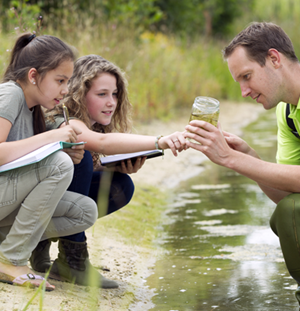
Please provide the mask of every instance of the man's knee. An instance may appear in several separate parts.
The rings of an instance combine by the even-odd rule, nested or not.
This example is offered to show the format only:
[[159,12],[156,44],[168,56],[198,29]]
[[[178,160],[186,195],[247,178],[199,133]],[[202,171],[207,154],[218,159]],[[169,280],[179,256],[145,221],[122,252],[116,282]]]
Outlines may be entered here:
[[278,203],[272,215],[270,220],[270,224],[271,228],[276,235],[278,235],[280,228],[287,228],[287,226],[292,226],[292,222],[295,217],[296,214],[300,215],[300,193],[294,193],[287,196]]

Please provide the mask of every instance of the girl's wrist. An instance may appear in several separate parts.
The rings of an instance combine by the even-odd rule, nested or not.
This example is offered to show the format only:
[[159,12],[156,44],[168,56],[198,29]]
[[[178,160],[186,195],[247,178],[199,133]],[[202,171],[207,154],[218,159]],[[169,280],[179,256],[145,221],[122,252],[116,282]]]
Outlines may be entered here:
[[162,149],[164,148],[160,148],[159,144],[159,140],[164,136],[162,135],[160,135],[156,137],[155,140],[155,147],[158,151],[158,149]]

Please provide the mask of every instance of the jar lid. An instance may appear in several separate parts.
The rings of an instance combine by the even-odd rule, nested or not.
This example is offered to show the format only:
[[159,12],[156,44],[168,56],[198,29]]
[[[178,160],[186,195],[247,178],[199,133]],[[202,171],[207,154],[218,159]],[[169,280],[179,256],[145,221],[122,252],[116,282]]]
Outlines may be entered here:
[[201,96],[199,96],[195,98],[194,103],[193,105],[200,109],[204,109],[207,111],[211,111],[213,112],[219,109],[219,101],[213,98],[209,97]]

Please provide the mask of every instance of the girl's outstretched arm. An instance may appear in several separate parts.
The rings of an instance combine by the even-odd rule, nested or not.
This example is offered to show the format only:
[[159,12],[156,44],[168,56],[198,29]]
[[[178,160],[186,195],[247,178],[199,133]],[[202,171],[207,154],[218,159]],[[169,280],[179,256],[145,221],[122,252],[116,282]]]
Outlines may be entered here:
[[[108,133],[104,134],[92,131],[85,124],[79,120],[70,120],[70,124],[75,126],[80,129],[82,133],[78,135],[78,141],[85,141],[86,145],[85,149],[95,152],[108,155],[135,152],[156,149],[156,136],[152,136],[120,133]],[[177,152],[187,149],[186,141],[182,132],[175,132],[173,134],[161,137],[157,142],[158,149],[171,149],[174,155],[176,156]],[[60,127],[66,127],[63,123]]]

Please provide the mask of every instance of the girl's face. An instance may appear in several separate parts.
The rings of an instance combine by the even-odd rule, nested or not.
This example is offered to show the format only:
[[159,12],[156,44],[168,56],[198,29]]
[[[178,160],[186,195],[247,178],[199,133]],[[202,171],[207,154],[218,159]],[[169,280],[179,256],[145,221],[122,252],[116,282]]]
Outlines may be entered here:
[[39,104],[47,109],[53,109],[57,105],[58,105],[63,98],[68,92],[68,88],[67,84],[72,75],[74,66],[72,60],[62,62],[57,68],[46,73],[45,77],[40,81],[33,80],[28,82],[31,84],[33,81],[37,83],[38,87],[34,89],[33,96],[30,97],[31,100],[27,101],[29,108]]
[[102,125],[109,125],[116,108],[117,104],[117,92],[118,92],[116,84],[117,82],[115,76],[111,74],[107,73],[102,73],[96,78],[92,81],[91,89],[86,93],[86,103],[87,107],[90,117],[91,125],[98,123]]

